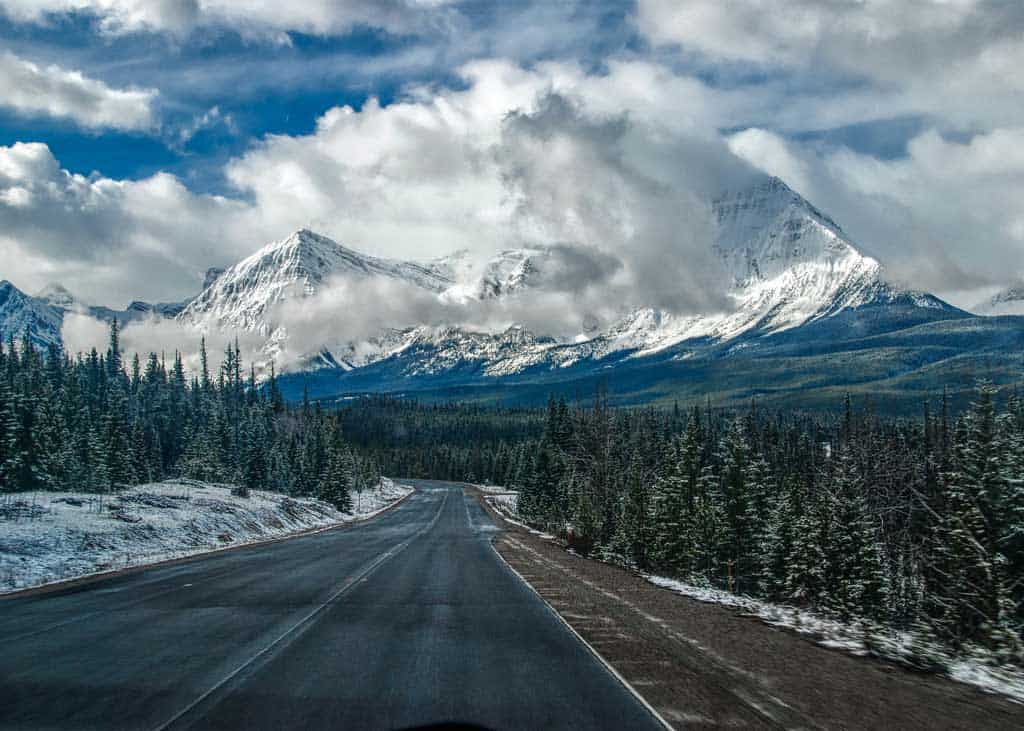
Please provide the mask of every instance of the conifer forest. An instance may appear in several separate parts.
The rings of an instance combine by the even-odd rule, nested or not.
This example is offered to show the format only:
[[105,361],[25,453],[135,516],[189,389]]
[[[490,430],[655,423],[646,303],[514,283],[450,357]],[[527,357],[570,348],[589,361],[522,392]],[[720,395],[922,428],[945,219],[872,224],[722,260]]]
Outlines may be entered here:
[[1024,402],[1015,391],[980,382],[970,408],[955,413],[941,393],[923,401],[917,419],[875,416],[869,401],[840,400],[832,414],[767,411],[754,402],[740,413],[718,409],[713,403],[637,408],[614,408],[602,389],[582,404],[553,399],[542,409],[420,403],[373,395],[333,404],[284,402],[273,373],[261,381],[232,345],[212,373],[204,347],[198,373],[187,373],[180,356],[125,359],[114,322],[107,352],[69,355],[54,346],[45,352],[10,337],[0,348],[0,485],[5,493],[33,490],[112,492],[124,486],[176,477],[232,483],[241,494],[256,488],[324,499],[345,510],[352,493],[376,482],[380,475],[498,484],[517,491],[519,519],[561,538],[575,551],[649,573],[678,578],[892,629],[912,629],[955,650],[982,647],[1006,662],[1020,662],[1024,607]]

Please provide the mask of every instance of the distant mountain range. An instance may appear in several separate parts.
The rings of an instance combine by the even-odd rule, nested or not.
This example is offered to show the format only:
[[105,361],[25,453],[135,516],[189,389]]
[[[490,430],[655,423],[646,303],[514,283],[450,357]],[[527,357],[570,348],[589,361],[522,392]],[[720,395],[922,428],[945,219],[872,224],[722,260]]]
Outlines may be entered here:
[[975,313],[986,315],[1024,315],[1024,282],[1003,290],[972,308]]
[[[778,179],[768,177],[747,188],[726,192],[711,202],[716,226],[709,245],[722,264],[721,290],[734,305],[724,311],[682,315],[649,307],[629,309],[604,326],[595,324],[568,339],[514,325],[501,332],[483,332],[454,325],[423,324],[388,328],[354,342],[330,334],[294,361],[283,381],[291,396],[308,387],[316,397],[339,397],[367,391],[399,392],[429,398],[453,397],[532,402],[553,391],[584,393],[603,380],[621,400],[643,401],[711,395],[723,404],[757,397],[769,401],[785,400],[814,407],[836,402],[844,390],[869,392],[904,409],[938,387],[966,394],[975,375],[1007,380],[1018,377],[1024,337],[1024,317],[976,317],[927,293],[903,289],[886,282],[880,262],[860,253],[838,225]],[[30,297],[6,282],[0,283],[0,330],[22,332],[28,327],[36,343],[58,342],[63,314],[72,310],[124,322],[151,316],[174,318],[200,328],[249,333],[260,340],[269,358],[290,345],[289,325],[279,317],[281,304],[314,297],[339,281],[392,282],[470,311],[495,299],[529,296],[552,285],[567,255],[564,246],[507,250],[478,265],[464,251],[428,262],[397,261],[364,255],[304,228],[224,270],[211,270],[199,295],[183,303],[131,303],[123,312],[80,304],[59,284]],[[1024,312],[1006,303],[1024,304],[1024,289],[993,302],[992,312]]]

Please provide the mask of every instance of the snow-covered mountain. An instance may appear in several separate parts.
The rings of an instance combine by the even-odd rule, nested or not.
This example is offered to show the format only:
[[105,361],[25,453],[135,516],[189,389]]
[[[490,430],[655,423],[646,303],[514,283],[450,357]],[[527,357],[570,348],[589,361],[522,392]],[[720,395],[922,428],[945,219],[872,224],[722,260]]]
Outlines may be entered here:
[[979,314],[992,316],[999,315],[1024,315],[1024,282],[1003,290],[971,309]]
[[358,253],[307,229],[300,229],[281,241],[270,243],[255,253],[219,274],[181,313],[181,319],[203,327],[238,329],[270,336],[280,324],[271,320],[273,306],[289,298],[310,296],[320,291],[325,285],[341,276],[382,277],[404,281],[437,293],[444,291],[452,282],[438,270],[427,265],[377,258]]
[[628,349],[646,355],[683,342],[707,339],[718,342],[732,340],[746,333],[767,334],[786,330],[848,310],[877,305],[903,304],[935,311],[956,311],[942,300],[922,292],[898,289],[885,281],[880,263],[858,251],[838,225],[774,176],[744,190],[727,192],[713,202],[716,225],[712,246],[721,259],[729,280],[722,284],[735,306],[729,311],[680,316],[646,307],[627,314],[603,335],[602,354]]
[[557,249],[542,247],[525,248],[505,250],[482,262],[475,261],[468,252],[462,251],[431,261],[430,268],[452,282],[443,293],[444,300],[463,303],[500,297],[520,292],[531,287],[544,286],[545,274],[557,265]]
[[[381,281],[409,286],[429,301],[456,306],[452,311],[465,313],[504,297],[528,298],[533,291],[557,288],[572,264],[572,250],[564,246],[511,249],[481,260],[464,251],[423,263],[366,256],[305,228],[267,246],[225,270],[209,270],[203,290],[189,302],[158,305],[133,302],[125,312],[87,308],[96,317],[127,319],[155,314],[178,319],[202,329],[249,333],[262,343],[267,359],[287,351],[286,369],[336,371],[338,377],[377,364],[400,377],[463,375],[468,378],[512,376],[529,372],[561,372],[660,354],[671,359],[689,358],[712,347],[748,347],[764,336],[797,330],[810,324],[868,312],[875,323],[879,312],[893,314],[908,324],[961,317],[965,314],[929,294],[900,289],[886,282],[881,264],[860,252],[836,223],[776,178],[765,177],[747,189],[725,192],[711,203],[716,225],[709,246],[720,258],[724,274],[719,286],[733,305],[718,312],[683,315],[648,307],[623,311],[612,322],[588,324],[586,333],[566,341],[513,324],[497,332],[481,332],[435,316],[411,325],[385,322],[373,333],[349,342],[341,332],[325,335],[322,341],[295,347],[279,306],[286,301],[300,302],[344,281]],[[33,299],[8,293],[6,311],[0,299],[0,326],[22,328],[31,319],[43,339],[58,337],[62,312],[83,309],[66,290],[54,285]],[[338,312],[339,323],[353,312]],[[683,259],[665,265],[685,267]]]
[[101,306],[89,305],[80,301],[69,290],[59,283],[50,283],[34,295],[26,294],[6,280],[0,283],[0,331],[5,339],[12,333],[19,340],[27,331],[32,342],[43,348],[62,341],[61,333],[65,316],[69,313],[83,314],[105,321],[116,319],[122,324],[151,317],[170,319],[178,316],[189,302],[152,303],[133,301],[123,311]]
[[64,311],[45,299],[29,296],[4,279],[0,284],[0,332],[5,340],[12,335],[18,340],[28,331],[31,340],[39,347],[46,347],[53,343],[59,343],[61,339],[61,325]]
[[[697,349],[751,335],[776,333],[852,310],[876,306],[898,306],[924,312],[923,318],[939,319],[960,312],[931,295],[896,288],[886,282],[879,262],[860,253],[838,225],[778,179],[767,177],[748,189],[727,192],[712,202],[717,225],[711,246],[721,259],[726,276],[720,285],[734,305],[725,311],[683,316],[649,307],[627,311],[609,325],[566,343],[515,325],[498,333],[472,332],[453,323],[384,330],[360,343],[324,342],[305,355],[301,367],[337,367],[345,371],[394,358],[406,376],[437,374],[470,367],[487,376],[505,376],[537,368],[560,369],[611,357],[637,357],[671,349]],[[369,257],[305,229],[267,246],[220,274],[179,316],[204,328],[226,328],[253,332],[269,339],[267,354],[279,352],[288,337],[285,323],[275,321],[275,305],[287,299],[312,296],[338,277],[383,278],[400,281],[470,309],[474,302],[524,294],[552,285],[565,255],[565,247],[538,247],[508,250],[480,262],[464,251],[421,264]],[[671,262],[666,265],[685,266],[685,262]]]

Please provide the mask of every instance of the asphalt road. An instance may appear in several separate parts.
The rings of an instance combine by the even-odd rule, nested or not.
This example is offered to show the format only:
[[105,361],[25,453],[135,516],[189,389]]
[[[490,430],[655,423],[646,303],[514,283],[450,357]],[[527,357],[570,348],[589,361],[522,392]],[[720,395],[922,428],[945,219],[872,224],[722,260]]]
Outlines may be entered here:
[[661,728],[657,722],[502,561],[489,544],[498,529],[478,503],[453,485],[411,480],[420,489],[398,507],[364,524],[135,572],[50,593],[0,601],[0,729],[289,729],[394,729],[463,722],[493,729],[585,728],[600,729]]

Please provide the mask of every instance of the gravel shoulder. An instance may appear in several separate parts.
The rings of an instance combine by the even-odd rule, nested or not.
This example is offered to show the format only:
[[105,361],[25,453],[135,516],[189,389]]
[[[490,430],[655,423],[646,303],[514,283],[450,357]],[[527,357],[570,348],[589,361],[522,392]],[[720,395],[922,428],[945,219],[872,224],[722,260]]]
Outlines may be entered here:
[[897,729],[1024,729],[1024,705],[936,676],[911,672],[897,665],[826,648],[792,632],[772,627],[732,609],[693,600],[656,586],[626,570],[569,553],[561,545],[508,522],[488,505],[487,509],[506,529],[494,542],[495,550],[526,580],[549,605],[669,722],[677,727]]

